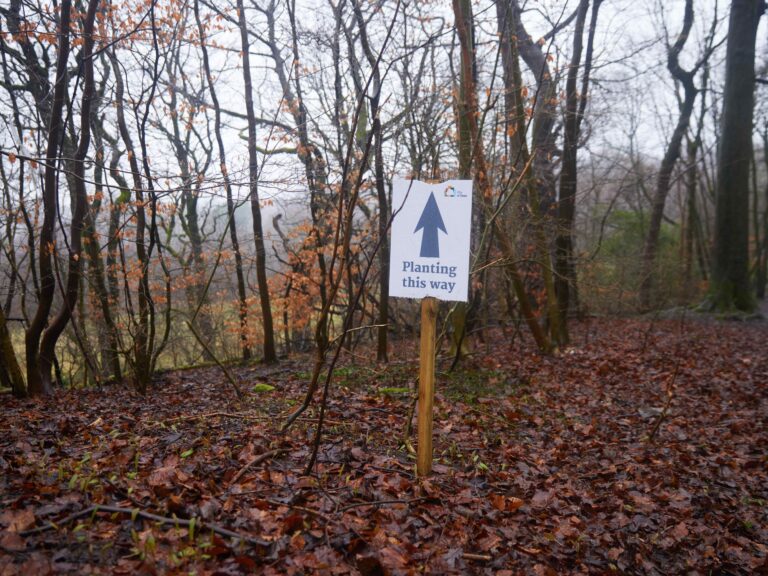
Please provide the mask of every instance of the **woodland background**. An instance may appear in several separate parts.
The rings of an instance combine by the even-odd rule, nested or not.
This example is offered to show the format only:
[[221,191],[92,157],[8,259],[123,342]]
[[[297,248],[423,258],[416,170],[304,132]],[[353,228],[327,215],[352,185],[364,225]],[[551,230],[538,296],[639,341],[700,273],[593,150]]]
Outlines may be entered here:
[[[768,279],[768,48],[763,1],[439,0],[215,1],[1,0],[0,5],[0,385],[3,389],[0,428],[0,548],[3,573],[237,571],[377,573],[534,571],[751,573],[766,567],[766,328],[761,316]],[[418,481],[410,470],[418,302],[388,297],[391,183],[394,176],[426,180],[473,179],[474,193],[470,302],[440,304],[435,479]]]
[[[376,340],[378,361],[387,359],[389,335],[413,334],[415,303],[387,298],[389,201],[392,175],[424,179],[475,178],[471,302],[444,310],[454,351],[459,357],[478,331],[524,321],[543,352],[568,345],[568,319],[579,314],[624,314],[699,303],[709,294],[709,308],[750,310],[765,295],[768,229],[764,34],[757,35],[760,3],[675,2],[419,3],[380,2],[208,4],[204,2],[49,4],[14,0],[2,8],[2,272],[3,383],[12,388],[14,356],[27,382],[14,385],[18,394],[49,392],[55,380],[66,386],[90,385],[126,376],[142,391],[154,370],[209,361],[276,357],[315,346],[322,357],[337,343],[349,348]],[[727,84],[729,20],[740,16],[747,44],[760,44],[756,58],[738,51]],[[728,85],[741,100],[732,105],[749,135],[723,143]],[[725,150],[721,166],[739,166],[740,177],[718,172],[718,151]],[[718,271],[736,261],[742,271],[736,280]]]

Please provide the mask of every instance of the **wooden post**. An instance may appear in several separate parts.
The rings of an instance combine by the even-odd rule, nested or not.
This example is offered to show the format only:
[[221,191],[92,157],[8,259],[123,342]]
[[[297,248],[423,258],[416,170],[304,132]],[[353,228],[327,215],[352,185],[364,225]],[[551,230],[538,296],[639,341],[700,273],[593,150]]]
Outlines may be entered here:
[[435,372],[436,321],[438,306],[436,298],[432,297],[426,297],[422,301],[421,310],[420,363],[418,407],[418,420],[417,473],[419,477],[425,477],[431,473],[433,452],[432,445],[433,411]]

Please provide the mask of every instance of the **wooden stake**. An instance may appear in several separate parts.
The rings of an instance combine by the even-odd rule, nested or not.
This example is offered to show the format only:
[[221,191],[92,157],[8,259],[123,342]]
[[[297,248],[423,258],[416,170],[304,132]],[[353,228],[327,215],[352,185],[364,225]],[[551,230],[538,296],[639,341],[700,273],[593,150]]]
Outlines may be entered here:
[[418,415],[417,473],[419,477],[425,477],[431,473],[433,455],[432,442],[433,414],[435,370],[436,324],[438,305],[437,300],[433,297],[427,297],[422,300],[421,311],[420,364],[419,384]]

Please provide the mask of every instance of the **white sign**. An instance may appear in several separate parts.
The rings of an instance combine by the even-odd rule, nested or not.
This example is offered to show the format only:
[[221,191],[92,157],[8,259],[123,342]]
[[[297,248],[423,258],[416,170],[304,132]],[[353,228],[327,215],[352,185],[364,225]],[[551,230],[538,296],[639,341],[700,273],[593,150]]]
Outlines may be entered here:
[[472,201],[472,180],[453,180],[442,183],[432,184],[414,180],[394,179],[393,184],[392,207],[394,215],[391,228],[390,275],[390,295],[395,297],[420,298],[431,296],[441,300],[466,302],[468,297],[470,241]]

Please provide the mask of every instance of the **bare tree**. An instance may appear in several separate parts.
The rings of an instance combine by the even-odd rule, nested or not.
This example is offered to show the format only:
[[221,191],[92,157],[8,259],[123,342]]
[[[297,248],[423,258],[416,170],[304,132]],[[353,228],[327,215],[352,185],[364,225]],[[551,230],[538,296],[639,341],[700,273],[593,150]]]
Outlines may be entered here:
[[56,251],[55,230],[58,185],[56,168],[58,161],[59,143],[63,128],[63,120],[62,115],[67,97],[68,61],[70,46],[71,0],[62,0],[59,27],[59,46],[57,58],[55,85],[48,128],[48,139],[43,197],[43,222],[39,243],[39,261],[40,293],[36,311],[26,331],[25,337],[27,380],[29,395],[47,394],[52,391],[50,377],[46,378],[40,368],[40,339],[46,326],[53,301],[56,282],[52,259]]
[[[564,139],[559,191],[558,218],[558,227],[555,250],[555,283],[560,315],[560,331],[559,339],[563,345],[568,342],[567,317],[576,298],[576,273],[573,236],[578,171],[577,157],[581,127],[587,100],[594,48],[594,39],[598,13],[602,0],[595,0],[592,7],[585,59],[582,65],[583,34],[590,1],[580,0],[575,23],[573,49],[567,75],[565,92]],[[581,89],[577,88],[579,68],[583,68],[582,74]]]
[[199,1],[195,0],[193,5],[197,25],[204,72],[214,111],[214,132],[218,148],[220,169],[223,179],[226,197],[230,240],[234,254],[237,290],[239,303],[240,340],[242,359],[247,360],[252,356],[247,336],[247,307],[245,285],[245,276],[243,270],[243,263],[235,216],[235,203],[233,197],[232,186],[227,165],[226,151],[222,134],[221,108],[215,87],[209,60],[206,33],[200,16]]
[[244,9],[243,0],[238,0],[237,4],[243,59],[243,75],[245,87],[245,101],[248,120],[248,142],[250,199],[256,254],[256,267],[258,288],[261,307],[264,338],[263,351],[263,361],[268,362],[275,362],[277,358],[275,348],[272,315],[266,273],[266,256],[258,187],[259,174],[256,135],[256,119],[254,110],[249,51],[250,47],[247,23]]
[[50,322],[42,337],[40,347],[40,364],[39,368],[44,388],[50,387],[52,382],[52,372],[56,343],[70,320],[78,300],[78,294],[81,282],[82,253],[82,241],[88,209],[87,195],[85,185],[85,161],[91,138],[91,120],[90,111],[95,95],[93,56],[94,39],[93,34],[95,18],[99,0],[90,0],[83,24],[83,32],[84,42],[80,60],[83,68],[84,85],[81,110],[80,137],[74,159],[73,181],[74,187],[72,193],[74,205],[72,215],[68,251],[68,268],[66,288],[64,289],[62,306],[58,313]]
[[659,236],[667,198],[671,187],[673,171],[680,156],[683,139],[688,131],[696,98],[699,92],[694,82],[696,74],[707,62],[714,48],[714,33],[716,29],[717,15],[715,14],[706,47],[702,55],[690,70],[684,70],[679,61],[680,55],[690,35],[694,19],[693,0],[686,0],[682,30],[673,44],[667,47],[667,67],[672,77],[683,87],[683,98],[679,106],[680,114],[660,166],[652,202],[650,218],[642,255],[642,279],[640,289],[640,301],[643,308],[648,309],[651,305],[655,275],[654,266],[658,249]]

